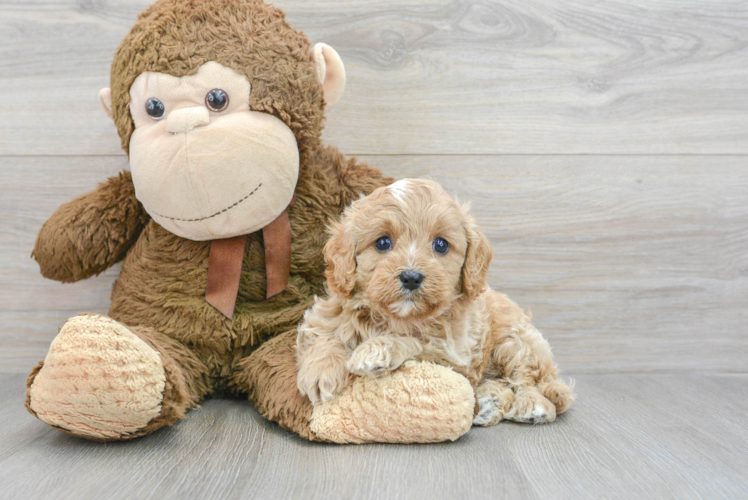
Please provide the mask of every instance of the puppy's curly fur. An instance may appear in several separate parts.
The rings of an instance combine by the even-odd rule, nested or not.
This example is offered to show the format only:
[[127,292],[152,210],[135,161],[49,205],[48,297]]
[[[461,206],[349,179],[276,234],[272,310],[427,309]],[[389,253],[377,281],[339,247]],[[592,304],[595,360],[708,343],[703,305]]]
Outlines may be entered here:
[[[533,423],[549,422],[572,405],[574,398],[570,387],[559,381],[549,345],[522,310],[506,296],[492,291],[486,284],[486,277],[493,254],[489,243],[468,214],[468,207],[459,205],[438,184],[425,180],[407,179],[379,189],[352,204],[331,230],[332,236],[324,249],[329,298],[318,299],[305,316],[297,337],[298,389],[314,403],[332,398],[340,392],[354,375],[377,377],[397,369],[407,360],[429,361],[451,367],[472,382],[480,406],[473,423],[490,426],[504,419]],[[447,246],[436,244],[437,237],[447,242]]]

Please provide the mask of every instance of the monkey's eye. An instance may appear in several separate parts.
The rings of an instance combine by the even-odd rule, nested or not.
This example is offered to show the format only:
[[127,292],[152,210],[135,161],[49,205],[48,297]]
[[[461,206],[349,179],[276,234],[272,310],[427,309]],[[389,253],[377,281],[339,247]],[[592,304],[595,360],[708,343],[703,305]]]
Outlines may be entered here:
[[447,241],[440,237],[436,237],[433,243],[433,248],[436,253],[443,255],[449,252],[449,245]]
[[207,93],[205,100],[206,105],[209,109],[216,112],[220,112],[224,110],[228,106],[229,100],[229,96],[224,90],[220,89],[214,89]]
[[392,242],[390,236],[381,236],[375,243],[375,247],[379,252],[385,252],[392,249]]
[[149,116],[155,120],[159,120],[164,117],[165,111],[165,107],[163,103],[159,99],[155,98],[149,98],[146,103],[146,111]]

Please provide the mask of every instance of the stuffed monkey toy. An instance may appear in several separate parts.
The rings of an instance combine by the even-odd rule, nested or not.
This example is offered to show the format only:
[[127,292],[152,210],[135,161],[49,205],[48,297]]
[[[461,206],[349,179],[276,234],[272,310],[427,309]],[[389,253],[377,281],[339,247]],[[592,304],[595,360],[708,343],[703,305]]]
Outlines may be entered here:
[[115,124],[131,168],[88,193],[60,207],[42,227],[32,253],[45,277],[66,283],[88,278],[123,260],[120,276],[113,286],[109,315],[84,314],[68,319],[52,343],[47,357],[27,377],[27,409],[42,421],[72,435],[102,441],[131,439],[175,423],[207,397],[247,396],[264,416],[307,439],[338,442],[420,442],[454,440],[470,428],[476,401],[469,381],[449,369],[426,363],[412,363],[383,379],[357,379],[339,398],[314,406],[296,390],[295,329],[316,295],[325,294],[323,249],[327,224],[354,200],[392,181],[381,173],[320,143],[324,112],[340,99],[345,83],[344,67],[337,53],[324,43],[311,46],[305,35],[288,25],[281,11],[258,0],[160,0],[142,13],[115,53],[111,71],[111,88],[100,91],[102,105]]

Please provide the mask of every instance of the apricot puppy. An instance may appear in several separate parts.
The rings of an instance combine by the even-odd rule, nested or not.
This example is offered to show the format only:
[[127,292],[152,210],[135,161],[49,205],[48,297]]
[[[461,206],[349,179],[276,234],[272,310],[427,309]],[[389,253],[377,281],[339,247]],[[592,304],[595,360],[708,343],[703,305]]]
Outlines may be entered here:
[[319,299],[306,313],[297,337],[298,389],[314,403],[332,398],[346,386],[353,375],[377,377],[397,369],[408,360],[428,361],[445,365],[464,375],[474,385],[480,409],[473,422],[478,425],[494,425],[503,419],[531,423],[548,423],[571,406],[574,400],[570,387],[559,381],[549,345],[522,310],[506,296],[492,291],[485,282],[492,255],[491,246],[467,212],[467,207],[458,205],[436,182],[408,178],[379,189],[352,204],[331,230],[332,235],[324,249],[329,298]]

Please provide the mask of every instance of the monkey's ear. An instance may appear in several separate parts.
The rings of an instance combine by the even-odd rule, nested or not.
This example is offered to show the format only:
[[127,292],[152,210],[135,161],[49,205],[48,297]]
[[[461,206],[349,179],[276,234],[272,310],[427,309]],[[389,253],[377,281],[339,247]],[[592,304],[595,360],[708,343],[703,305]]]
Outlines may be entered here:
[[346,80],[345,69],[342,60],[336,51],[328,45],[323,43],[317,43],[312,47],[311,52],[312,59],[315,65],[317,76],[323,87],[323,92],[327,110],[332,109],[342,96],[345,86]]
[[99,93],[100,102],[106,114],[111,118],[113,118],[111,92],[110,88],[103,88]]

